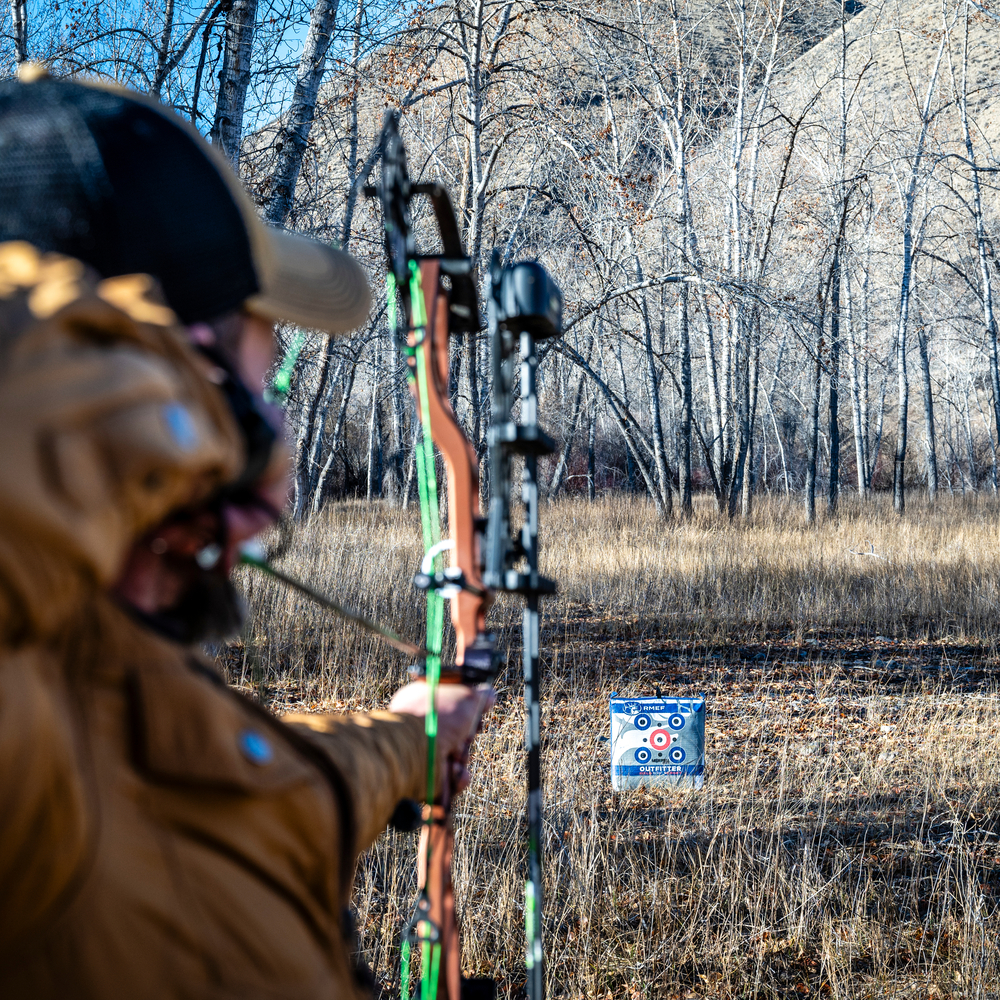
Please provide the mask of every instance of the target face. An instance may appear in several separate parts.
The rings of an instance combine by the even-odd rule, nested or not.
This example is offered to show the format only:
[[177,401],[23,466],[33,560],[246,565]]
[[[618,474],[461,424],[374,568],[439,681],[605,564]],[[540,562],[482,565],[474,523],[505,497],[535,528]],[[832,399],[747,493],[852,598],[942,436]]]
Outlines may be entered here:
[[701,788],[704,780],[706,706],[704,697],[693,698],[657,693],[656,697],[611,697],[610,702],[611,737],[610,744],[611,785],[614,790],[642,788]]
[[650,745],[657,750],[663,750],[671,744],[671,734],[665,729],[660,728],[652,731],[649,738]]

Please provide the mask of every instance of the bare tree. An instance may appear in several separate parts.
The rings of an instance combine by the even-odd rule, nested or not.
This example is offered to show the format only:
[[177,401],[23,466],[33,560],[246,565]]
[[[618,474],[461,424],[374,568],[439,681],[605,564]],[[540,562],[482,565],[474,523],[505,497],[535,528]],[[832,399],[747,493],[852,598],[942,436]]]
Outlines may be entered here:
[[226,18],[223,63],[220,73],[215,115],[209,137],[239,172],[246,95],[251,75],[251,62],[257,18],[257,0],[232,0]]
[[15,63],[19,65],[28,59],[28,5],[27,0],[11,0],[11,13],[13,33],[14,57]]
[[893,482],[893,504],[897,513],[902,514],[905,509],[905,465],[908,427],[909,381],[907,362],[907,338],[912,297],[913,267],[920,242],[916,241],[916,204],[918,191],[922,180],[922,167],[930,124],[934,116],[931,109],[946,39],[943,35],[934,66],[926,87],[920,113],[920,131],[908,165],[909,170],[901,174],[893,165],[893,177],[899,193],[902,210],[902,270],[899,289],[899,307],[896,343],[897,399],[898,413]]
[[[326,68],[326,58],[335,27],[339,0],[316,0],[300,58],[295,86],[289,110],[275,140],[278,156],[271,182],[271,191],[262,213],[270,224],[280,226],[284,224],[290,212],[297,182],[315,113],[316,101]],[[359,1],[359,18],[363,7]]]

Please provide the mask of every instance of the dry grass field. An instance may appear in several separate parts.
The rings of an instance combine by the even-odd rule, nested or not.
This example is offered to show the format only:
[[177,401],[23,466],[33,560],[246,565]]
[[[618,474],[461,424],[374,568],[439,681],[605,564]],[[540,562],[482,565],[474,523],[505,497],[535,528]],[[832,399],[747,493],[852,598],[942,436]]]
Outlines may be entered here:
[[[1000,631],[1000,505],[991,498],[945,500],[933,511],[913,506],[901,522],[880,499],[864,508],[846,502],[839,518],[806,530],[798,507],[761,503],[749,525],[722,523],[706,504],[689,524],[664,526],[645,503],[609,499],[593,505],[570,501],[543,510],[544,569],[562,588],[543,610],[547,982],[553,998],[1000,997],[1000,696],[996,638]],[[475,753],[475,784],[459,804],[458,893],[463,912],[466,971],[496,976],[508,997],[522,996],[523,777],[517,603],[501,601],[492,616],[513,664],[498,683],[499,700]],[[224,652],[231,679],[277,709],[341,710],[382,706],[405,672],[404,657],[256,575],[242,578],[252,614],[243,639]],[[299,529],[280,566],[411,638],[421,639],[422,600],[408,583],[419,560],[417,514],[374,505],[344,503]],[[611,692],[651,693],[657,684],[671,694],[708,694],[706,788],[696,793],[610,792],[607,701]],[[398,933],[413,897],[414,838],[387,833],[361,864],[356,889],[364,951],[389,997],[398,985]]]

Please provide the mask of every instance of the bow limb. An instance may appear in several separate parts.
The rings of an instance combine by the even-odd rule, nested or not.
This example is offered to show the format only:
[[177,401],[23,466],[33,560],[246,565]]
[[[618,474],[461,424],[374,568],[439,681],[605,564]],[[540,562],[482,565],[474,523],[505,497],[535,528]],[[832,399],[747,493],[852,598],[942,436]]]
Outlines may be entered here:
[[422,829],[418,854],[418,887],[426,893],[429,904],[428,917],[439,930],[441,952],[437,996],[425,1000],[461,1000],[461,985],[459,929],[456,916],[451,870],[454,847],[454,834],[449,804],[439,803],[429,807],[430,817]]

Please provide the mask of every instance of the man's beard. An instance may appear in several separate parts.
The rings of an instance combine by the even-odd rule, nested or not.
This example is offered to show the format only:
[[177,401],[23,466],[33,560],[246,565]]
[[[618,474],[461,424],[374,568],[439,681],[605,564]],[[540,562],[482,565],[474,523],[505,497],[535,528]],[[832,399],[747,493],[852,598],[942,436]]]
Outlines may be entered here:
[[185,585],[178,600],[172,607],[154,612],[145,612],[129,606],[130,613],[151,629],[164,637],[185,645],[216,642],[232,638],[241,630],[245,616],[245,604],[221,565],[208,570],[201,569],[193,560],[184,560]]

